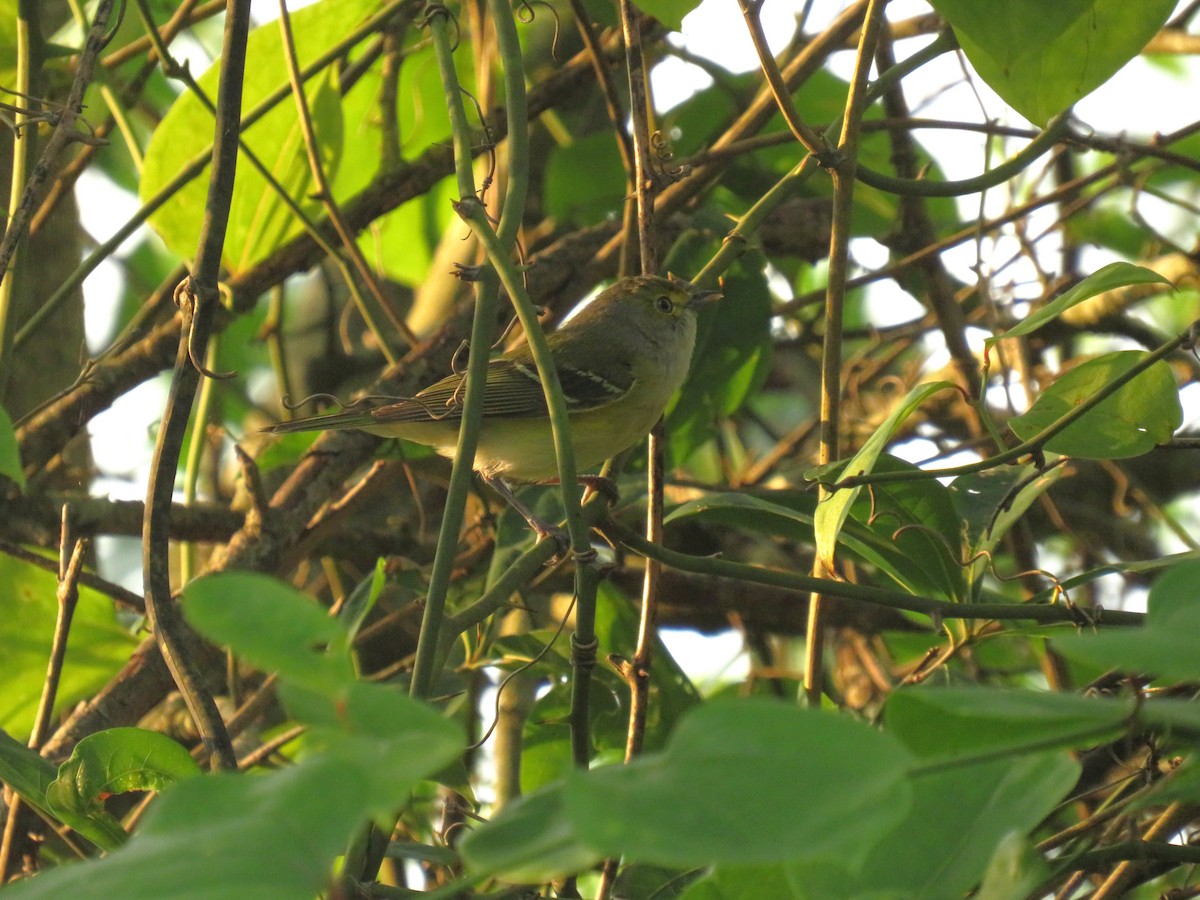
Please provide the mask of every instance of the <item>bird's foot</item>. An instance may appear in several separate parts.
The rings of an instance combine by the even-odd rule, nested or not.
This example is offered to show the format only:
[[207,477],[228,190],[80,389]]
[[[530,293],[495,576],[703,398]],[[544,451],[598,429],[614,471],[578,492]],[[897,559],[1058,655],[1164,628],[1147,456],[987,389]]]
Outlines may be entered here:
[[519,514],[525,519],[540,540],[550,538],[557,544],[558,548],[555,559],[566,553],[570,547],[570,539],[566,531],[560,527],[548,523],[537,515],[525,504],[518,499],[513,491],[504,481],[497,477],[484,477],[484,481],[490,486]]

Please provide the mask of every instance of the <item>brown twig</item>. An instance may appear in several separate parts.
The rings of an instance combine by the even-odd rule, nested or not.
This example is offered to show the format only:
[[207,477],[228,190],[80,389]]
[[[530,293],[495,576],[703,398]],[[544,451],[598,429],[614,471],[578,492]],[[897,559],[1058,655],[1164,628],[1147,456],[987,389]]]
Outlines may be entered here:
[[[860,121],[864,110],[867,81],[886,0],[870,0],[863,27],[838,147],[839,163],[831,171],[834,195],[821,369],[819,466],[838,458],[842,373],[842,323],[848,271],[852,205]],[[819,706],[823,679],[824,624],[822,614],[823,599],[819,592],[810,597],[804,671],[804,690],[810,706]],[[828,569],[829,561],[817,557],[812,574],[819,579],[833,574]]]
[[219,300],[218,280],[236,168],[246,44],[249,27],[249,0],[230,0],[226,18],[209,190],[193,273],[181,283],[176,295],[183,317],[172,382],[157,438],[147,493],[143,554],[143,567],[147,615],[162,654],[207,747],[211,750],[215,767],[237,769],[237,759],[219,712],[187,648],[189,629],[171,595],[169,563],[169,522],[177,465],[200,375],[208,375],[201,362]]

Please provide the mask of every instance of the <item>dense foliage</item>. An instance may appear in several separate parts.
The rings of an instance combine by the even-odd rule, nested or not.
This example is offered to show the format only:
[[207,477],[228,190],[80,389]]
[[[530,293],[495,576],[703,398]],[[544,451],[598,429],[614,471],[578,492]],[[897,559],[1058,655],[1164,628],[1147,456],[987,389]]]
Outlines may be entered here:
[[[0,778],[8,788],[0,871],[14,897],[569,896],[719,898],[1196,896],[1200,637],[1195,396],[1200,120],[1194,120],[1198,4],[1159,0],[851,2],[703,4],[694,2],[323,0],[248,30],[244,2],[0,3],[1,170],[12,199],[0,256]],[[691,376],[664,418],[659,457],[640,449],[606,468],[620,499],[547,485],[520,489],[542,516],[567,520],[570,546],[536,538],[519,516],[425,448],[351,432],[265,437],[265,425],[363,397],[406,397],[484,350],[522,340],[513,307],[552,326],[598,287],[638,270],[672,272],[725,293],[703,316]],[[756,49],[752,71],[691,48],[707,16],[729,48]],[[142,578],[128,575],[131,544],[142,554]],[[1135,111],[1155,133],[1122,130]]]

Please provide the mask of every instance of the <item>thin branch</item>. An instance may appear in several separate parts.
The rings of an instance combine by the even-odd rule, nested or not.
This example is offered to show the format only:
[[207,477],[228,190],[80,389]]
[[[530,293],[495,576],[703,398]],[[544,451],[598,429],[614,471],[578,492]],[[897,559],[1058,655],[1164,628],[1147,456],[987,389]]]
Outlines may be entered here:
[[[699,574],[733,579],[745,583],[759,584],[874,604],[889,608],[924,614],[936,620],[964,619],[1006,621],[1029,621],[1078,625],[1081,611],[1062,603],[956,603],[894,590],[838,580],[822,579],[783,570],[759,567],[710,556],[700,557],[671,550],[648,542],[629,528],[610,519],[598,529],[609,538],[643,556],[657,559],[668,567]],[[1136,626],[1144,624],[1144,614],[1117,610],[1092,611],[1097,625]]]
[[[320,151],[299,68],[286,0],[279,0],[282,45],[289,79],[299,115],[299,122],[316,191],[335,230],[360,279],[366,285],[378,307],[384,312],[389,322],[410,348],[417,345],[418,340],[390,306],[362,253],[333,193],[320,157]],[[356,296],[361,313],[378,340],[388,362],[394,364],[397,358],[386,333],[375,322],[368,305],[358,296],[357,281],[351,277],[349,283]]]
[[238,763],[219,711],[187,649],[188,628],[171,594],[169,562],[169,519],[180,451],[202,369],[202,360],[219,300],[218,280],[236,168],[247,35],[249,30],[249,0],[230,0],[225,28],[209,191],[193,274],[180,284],[176,297],[183,314],[184,327],[180,334],[173,379],[158,433],[147,494],[143,552],[143,570],[147,615],[163,656],[206,745],[213,754],[214,766],[234,770]]
[[[821,369],[819,466],[836,459],[838,455],[842,377],[842,328],[849,258],[852,205],[860,122],[866,103],[867,81],[886,0],[871,0],[865,18],[838,145],[839,163],[831,171],[834,195]],[[819,707],[823,680],[824,626],[822,619],[823,596],[815,592],[810,599],[804,670],[804,690],[810,705]],[[817,555],[813,572],[815,577],[827,576],[827,562]],[[829,492],[822,491],[821,498],[825,500]]]

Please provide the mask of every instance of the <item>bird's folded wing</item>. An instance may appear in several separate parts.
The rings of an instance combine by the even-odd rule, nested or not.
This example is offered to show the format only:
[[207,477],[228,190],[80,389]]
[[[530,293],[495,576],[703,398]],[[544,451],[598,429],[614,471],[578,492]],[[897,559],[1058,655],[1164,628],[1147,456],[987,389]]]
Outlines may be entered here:
[[[501,358],[490,362],[484,404],[484,418],[513,418],[544,417],[548,415],[543,389],[535,366],[530,362]],[[465,397],[465,382],[463,376],[456,374],[447,377],[422,391],[412,399],[378,408],[370,412],[375,423],[406,422],[428,420],[454,421],[460,418]],[[559,363],[557,371],[569,412],[577,412],[598,408],[617,401],[628,394],[635,382],[631,372],[620,371],[603,376]]]

